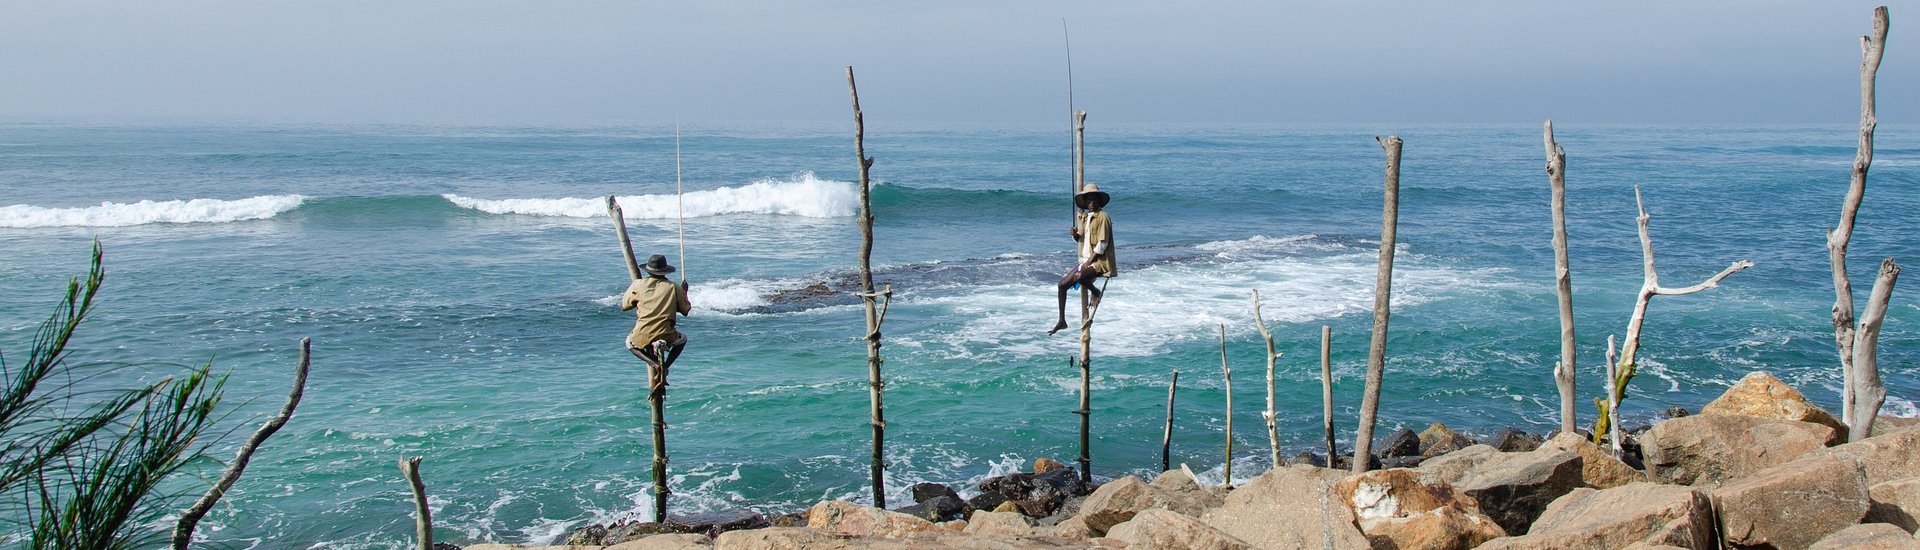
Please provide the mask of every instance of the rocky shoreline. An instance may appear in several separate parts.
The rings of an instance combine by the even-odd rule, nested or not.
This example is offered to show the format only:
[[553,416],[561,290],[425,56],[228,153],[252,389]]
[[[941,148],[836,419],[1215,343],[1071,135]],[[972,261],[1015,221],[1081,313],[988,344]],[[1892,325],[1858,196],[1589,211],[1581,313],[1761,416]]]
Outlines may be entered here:
[[1042,457],[1029,471],[986,479],[972,498],[962,499],[952,487],[927,482],[912,487],[913,504],[891,511],[834,500],[773,517],[745,511],[671,519],[666,523],[620,522],[577,529],[563,546],[476,544],[466,550],[548,549],[607,550],[840,548],[845,549],[966,548],[1290,549],[1295,548],[1434,550],[1492,549],[1839,548],[1920,549],[1914,533],[1920,513],[1920,424],[1916,419],[1881,417],[1871,437],[1847,444],[1846,426],[1764,371],[1754,372],[1695,414],[1670,409],[1659,423],[1628,431],[1620,458],[1577,432],[1541,437],[1508,428],[1481,442],[1436,423],[1418,434],[1403,428],[1383,441],[1368,473],[1349,475],[1350,456],[1336,456],[1329,470],[1324,456],[1304,453],[1238,487],[1204,486],[1182,467],[1148,481],[1130,475],[1095,486],[1082,483],[1076,469]]

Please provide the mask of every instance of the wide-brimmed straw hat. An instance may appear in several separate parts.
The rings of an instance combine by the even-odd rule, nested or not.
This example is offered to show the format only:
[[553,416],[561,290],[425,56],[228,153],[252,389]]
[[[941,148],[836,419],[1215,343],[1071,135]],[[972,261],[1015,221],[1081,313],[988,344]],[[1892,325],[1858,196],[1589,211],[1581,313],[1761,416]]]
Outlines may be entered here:
[[668,264],[665,256],[660,254],[655,254],[650,256],[647,262],[641,266],[643,270],[652,275],[661,276],[675,272],[676,268]]
[[1094,182],[1087,182],[1080,192],[1075,195],[1075,202],[1079,207],[1089,209],[1102,208],[1109,202],[1110,198],[1109,194],[1100,190]]

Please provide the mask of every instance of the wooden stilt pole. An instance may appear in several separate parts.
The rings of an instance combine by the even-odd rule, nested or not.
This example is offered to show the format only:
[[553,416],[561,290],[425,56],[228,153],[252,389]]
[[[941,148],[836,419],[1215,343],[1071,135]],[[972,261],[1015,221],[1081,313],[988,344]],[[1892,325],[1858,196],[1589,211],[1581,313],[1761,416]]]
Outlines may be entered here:
[[1220,347],[1220,352],[1225,388],[1225,436],[1223,476],[1223,486],[1232,487],[1232,481],[1231,475],[1233,452],[1233,397],[1231,383],[1231,371],[1227,360],[1224,323],[1219,325]]
[[[668,496],[671,492],[667,484],[668,460],[664,433],[665,427],[664,418],[665,372],[661,366],[647,360],[648,386],[648,400],[651,419],[653,456],[652,465],[652,474],[654,485],[654,516],[656,522],[666,522]],[[622,210],[615,196],[609,195],[606,199],[609,216],[615,224],[623,255],[631,277],[636,280],[642,277],[638,261],[631,245]],[[663,349],[655,348],[654,356],[663,360],[668,356]]]
[[849,65],[846,69],[856,127],[855,138],[856,157],[859,164],[859,180],[861,191],[861,207],[858,223],[862,231],[862,245],[860,255],[861,293],[866,313],[866,334],[871,411],[872,443],[870,470],[872,490],[875,507],[885,508],[884,451],[885,422],[882,395],[884,383],[881,374],[882,359],[879,352],[881,345],[881,327],[892,292],[890,284],[884,293],[876,293],[870,264],[873,241],[873,216],[870,201],[870,168],[875,160],[864,155],[864,123],[859,101],[853,68]]
[[[1080,467],[1080,473],[1083,483],[1091,483],[1090,428],[1090,353],[1091,327],[1094,313],[1090,303],[1090,289],[1083,283],[1080,289],[1080,351],[1079,366],[1081,381],[1080,410],[1081,438],[1080,455],[1077,461]],[[1075,196],[1084,188],[1085,172],[1085,149],[1084,138],[1086,111],[1076,111],[1075,116],[1075,171],[1074,176]],[[1077,208],[1075,226],[1080,226]]]
[[1259,294],[1256,289],[1251,293],[1256,324],[1266,344],[1266,409],[1262,414],[1270,440],[1271,466],[1277,468],[1281,466],[1281,451],[1278,443],[1275,386],[1275,373],[1276,361],[1282,354],[1276,350],[1275,340],[1261,317]]
[[1565,152],[1555,141],[1551,119],[1544,123],[1544,142],[1547,158],[1547,171],[1550,179],[1553,234],[1551,242],[1555,252],[1555,276],[1561,331],[1561,356],[1555,367],[1554,376],[1561,403],[1561,432],[1571,433],[1576,429],[1575,394],[1576,370],[1575,337],[1571,293],[1571,281],[1565,220]]
[[1355,474],[1367,472],[1369,465],[1369,458],[1381,391],[1387,338],[1392,268],[1395,248],[1398,202],[1399,166],[1403,141],[1395,135],[1379,140],[1386,153],[1385,191],[1383,199],[1383,218],[1373,315],[1373,324],[1367,365],[1366,382],[1360,414],[1359,430],[1356,436],[1352,470]]
[[1163,472],[1171,470],[1170,453],[1171,438],[1173,430],[1175,394],[1179,375],[1177,368],[1172,373],[1169,385],[1166,412],[1165,428],[1163,434],[1162,467]]
[[1335,454],[1335,433],[1333,413],[1332,380],[1332,375],[1330,363],[1330,326],[1323,325],[1321,332],[1321,381],[1323,393],[1323,423],[1327,462],[1330,468]]
[[418,457],[402,458],[398,464],[403,475],[408,482],[413,496],[416,514],[416,536],[419,550],[433,550],[434,544],[433,539],[431,514],[423,482],[420,476],[419,468],[422,458]]

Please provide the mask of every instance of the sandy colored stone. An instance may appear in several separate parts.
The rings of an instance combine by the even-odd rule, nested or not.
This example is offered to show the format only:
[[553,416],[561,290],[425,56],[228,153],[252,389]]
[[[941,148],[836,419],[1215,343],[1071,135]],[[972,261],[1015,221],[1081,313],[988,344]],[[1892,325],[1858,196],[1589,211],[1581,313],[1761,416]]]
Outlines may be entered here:
[[1833,429],[1815,423],[1744,416],[1714,415],[1696,415],[1667,420],[1656,425],[1640,438],[1650,481],[1713,488],[1822,449],[1833,436]]
[[1829,535],[1810,546],[1808,550],[1911,550],[1916,548],[1914,537],[1906,531],[1893,525],[1882,523],[1867,523],[1848,527]]
[[1435,422],[1417,435],[1420,445],[1420,457],[1434,457],[1475,445],[1473,440],[1452,430],[1444,424],[1439,422]]
[[1847,456],[1823,455],[1776,466],[1713,490],[1711,494],[1720,521],[1722,537],[1729,546],[1743,547],[1806,548],[1823,537],[1860,522],[1869,510],[1868,482],[1860,462]]
[[1495,447],[1483,445],[1475,445],[1422,462],[1416,469],[1428,473],[1449,484],[1456,484],[1484,462],[1503,456]]
[[1076,540],[1087,540],[1095,538],[1096,534],[1085,524],[1084,520],[1077,515],[1066,519],[1051,527],[1047,533],[1055,537]]
[[1554,500],[1583,485],[1581,460],[1576,452],[1551,449],[1522,453],[1505,453],[1482,464],[1452,487],[1477,501],[1479,511],[1495,521],[1509,534],[1518,535],[1527,533],[1529,527]]
[[1343,479],[1334,489],[1336,496],[1353,511],[1363,534],[1377,547],[1383,546],[1400,550],[1463,550],[1506,534],[1502,528],[1479,511],[1473,498],[1458,492],[1435,476],[1414,469],[1389,469],[1371,471]]
[[1920,476],[1920,430],[1902,430],[1818,451],[1818,454],[1844,455],[1858,459],[1866,470],[1867,478],[1870,485]]
[[713,541],[703,534],[676,533],[653,535],[605,547],[605,550],[711,550]]
[[1031,535],[1034,531],[1032,522],[1023,514],[1008,512],[975,511],[968,519],[963,532],[970,533],[985,533],[1018,536]]
[[1863,522],[1872,523],[1885,523],[1897,526],[1908,532],[1920,531],[1920,477],[1873,484],[1869,487],[1870,508]]
[[1007,512],[1020,513],[1019,507],[1012,501],[1004,501],[993,509],[990,511],[995,512]]
[[1270,549],[1321,548],[1329,541],[1335,550],[1368,550],[1371,545],[1355,524],[1353,513],[1333,495],[1332,487],[1345,476],[1341,472],[1308,466],[1271,469],[1228,494],[1223,505],[1208,511],[1200,519],[1206,524],[1257,547]]
[[1708,495],[1692,487],[1637,482],[1628,485],[1602,490],[1586,488],[1577,489],[1554,501],[1524,536],[1495,539],[1479,547],[1486,550],[1610,549],[1626,547],[1638,543],[1675,546],[1699,550],[1714,549],[1713,512]]
[[1847,427],[1826,411],[1808,402],[1800,392],[1764,371],[1755,371],[1748,374],[1717,398],[1702,408],[1698,415],[1736,415],[1816,423],[1834,429],[1834,439],[1827,443],[1832,444],[1846,441]]
[[808,510],[808,527],[825,533],[857,536],[886,537],[896,537],[937,530],[933,523],[917,517],[872,507],[863,506],[843,501],[827,501],[818,503]]
[[1360,522],[1363,531],[1376,548],[1386,547],[1398,550],[1465,550],[1479,546],[1487,541],[1505,536],[1504,530],[1489,518],[1477,511],[1448,506],[1401,517],[1366,520]]
[[1913,429],[1920,426],[1920,418],[1879,415],[1871,431],[1870,436],[1875,437],[1899,431]]
[[1154,508],[1140,511],[1132,519],[1113,528],[1105,538],[1126,542],[1129,550],[1249,550],[1256,548],[1247,542],[1212,527],[1194,518],[1167,510]]
[[1638,470],[1613,457],[1610,450],[1602,448],[1574,432],[1559,433],[1541,444],[1540,448],[1573,451],[1581,457],[1582,479],[1586,485],[1599,489],[1607,489],[1645,480],[1645,474]]
[[1221,500],[1195,483],[1183,473],[1176,472],[1160,476],[1161,486],[1149,485],[1135,476],[1126,476],[1103,485],[1081,503],[1078,515],[1095,534],[1104,533],[1113,526],[1129,520],[1139,511],[1152,508],[1166,509],[1190,516],[1199,516],[1208,509],[1219,505]]
[[941,530],[955,532],[965,532],[969,526],[969,521],[964,519],[960,520],[953,520],[936,523],[935,526]]

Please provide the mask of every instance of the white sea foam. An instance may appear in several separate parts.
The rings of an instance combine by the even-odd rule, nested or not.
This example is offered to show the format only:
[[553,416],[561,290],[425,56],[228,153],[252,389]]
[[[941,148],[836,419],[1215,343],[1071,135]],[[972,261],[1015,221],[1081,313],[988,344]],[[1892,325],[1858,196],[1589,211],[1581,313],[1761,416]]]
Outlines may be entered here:
[[[769,214],[824,218],[847,217],[857,213],[858,195],[852,183],[818,179],[810,173],[803,173],[784,180],[765,179],[741,186],[688,192],[681,199],[672,194],[618,196],[623,215],[629,219],[675,219],[679,214],[683,198],[685,217],[701,217],[734,214]],[[575,198],[480,199],[445,193],[444,198],[458,206],[492,214],[511,214],[584,218],[606,216],[604,197]]]
[[205,199],[157,201],[145,200],[133,203],[104,202],[97,206],[70,208],[53,208],[21,204],[0,207],[0,228],[75,227],[119,227],[158,223],[219,223],[269,218],[298,207],[306,198],[300,195],[266,195],[234,200]]

